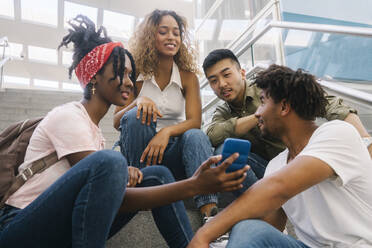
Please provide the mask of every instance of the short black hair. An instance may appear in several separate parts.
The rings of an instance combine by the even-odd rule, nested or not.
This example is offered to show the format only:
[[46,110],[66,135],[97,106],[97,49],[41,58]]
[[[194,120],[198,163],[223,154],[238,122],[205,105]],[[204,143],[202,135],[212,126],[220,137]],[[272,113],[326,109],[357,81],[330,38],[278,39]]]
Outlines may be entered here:
[[[71,80],[72,73],[83,57],[98,46],[112,41],[107,35],[106,29],[102,26],[96,31],[96,27],[93,21],[92,21],[87,17],[83,15],[77,15],[76,17],[68,22],[72,28],[68,29],[69,34],[63,37],[62,41],[58,47],[58,49],[63,46],[67,47],[70,42],[74,43],[73,61],[69,69],[69,77]],[[132,72],[130,78],[134,83],[136,74],[134,61],[132,55],[125,49],[121,47],[115,47],[107,61],[113,60],[114,77],[120,76],[120,83],[122,84],[124,75],[125,61],[125,53],[129,57],[132,67]],[[84,98],[88,100],[91,98],[91,90],[93,86],[92,83],[88,83],[84,91]],[[99,74],[103,73],[105,65],[96,73]]]
[[220,61],[224,59],[230,59],[237,64],[237,65],[240,70],[241,66],[240,63],[235,55],[231,50],[227,49],[216,49],[209,53],[205,59],[204,58],[203,67],[204,73],[206,76],[206,70],[208,69]]
[[272,98],[275,103],[277,103],[284,99],[286,99],[297,114],[302,118],[306,120],[313,120],[317,117],[324,117],[326,113],[326,106],[328,103],[324,89],[321,86],[316,80],[314,76],[300,69],[295,71],[287,67],[273,64],[266,70],[258,72],[253,83],[265,91],[266,95]]

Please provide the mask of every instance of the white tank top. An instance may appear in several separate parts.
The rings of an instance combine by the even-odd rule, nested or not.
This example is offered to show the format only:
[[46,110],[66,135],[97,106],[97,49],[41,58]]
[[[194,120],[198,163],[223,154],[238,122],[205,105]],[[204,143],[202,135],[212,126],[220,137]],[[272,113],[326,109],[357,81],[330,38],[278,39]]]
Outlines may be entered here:
[[155,103],[163,117],[157,119],[157,126],[156,131],[158,131],[162,128],[180,123],[186,119],[185,110],[185,99],[182,93],[182,86],[181,79],[179,71],[178,66],[173,62],[172,72],[169,84],[165,87],[163,92],[159,87],[155,80],[154,75],[151,79],[143,80],[143,76],[140,74],[137,81],[143,81],[142,87],[140,92],[137,96],[145,96],[151,99]]

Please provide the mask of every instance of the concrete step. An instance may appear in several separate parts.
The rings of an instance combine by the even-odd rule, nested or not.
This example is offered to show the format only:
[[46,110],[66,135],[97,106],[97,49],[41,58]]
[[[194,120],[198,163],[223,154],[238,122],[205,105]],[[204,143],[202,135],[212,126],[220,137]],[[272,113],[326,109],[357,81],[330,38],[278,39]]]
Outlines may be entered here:
[[[0,91],[0,132],[13,123],[26,119],[44,116],[53,108],[68,102],[81,100],[83,93],[52,91],[16,89],[4,89]],[[111,107],[105,117],[100,121],[100,127],[106,140],[106,148],[110,149],[117,140],[119,136],[119,132],[113,128],[113,116],[114,106]]]
[[[151,211],[141,211],[123,228],[114,236],[111,239],[107,241],[106,247],[109,248],[151,248],[168,247],[165,241],[158,230],[154,221],[152,217]],[[194,232],[201,226],[201,218],[198,210],[187,210],[187,213]]]
[[[108,248],[130,248],[134,247],[137,248],[151,248],[168,247],[165,241],[161,235],[154,221],[152,216],[151,211],[140,211],[127,225],[120,230],[117,234],[107,241],[106,246]],[[187,214],[189,218],[192,228],[194,234],[202,224],[201,219],[201,215],[197,209],[187,208],[191,201],[189,198],[185,203],[187,210]],[[287,222],[286,228],[286,232],[290,235],[296,238],[293,226],[290,222]],[[221,200],[226,203],[229,199],[222,199],[226,197],[226,193],[225,192]]]

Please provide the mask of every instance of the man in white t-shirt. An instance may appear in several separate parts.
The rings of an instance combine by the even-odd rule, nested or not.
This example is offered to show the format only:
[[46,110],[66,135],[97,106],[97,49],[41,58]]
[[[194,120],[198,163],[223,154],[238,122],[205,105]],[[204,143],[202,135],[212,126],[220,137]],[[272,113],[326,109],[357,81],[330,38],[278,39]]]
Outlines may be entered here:
[[[325,93],[313,76],[300,70],[294,71],[286,67],[273,65],[256,76],[255,84],[262,89],[260,106],[255,114],[259,121],[258,125],[263,135],[272,135],[283,141],[287,149],[271,160],[266,170],[264,178],[256,183],[239,198],[197,232],[189,247],[207,248],[209,242],[232,228],[228,247],[368,247],[372,247],[372,161],[362,139],[355,128],[348,123],[336,120],[317,126],[313,120],[324,115],[326,102]],[[298,240],[282,233],[288,218],[294,226]]]

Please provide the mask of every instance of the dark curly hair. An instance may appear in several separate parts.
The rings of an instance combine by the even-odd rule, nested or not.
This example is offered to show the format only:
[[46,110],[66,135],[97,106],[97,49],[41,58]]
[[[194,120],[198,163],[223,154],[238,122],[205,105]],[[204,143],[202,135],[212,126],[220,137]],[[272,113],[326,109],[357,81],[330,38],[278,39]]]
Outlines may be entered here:
[[284,66],[272,65],[267,69],[257,74],[253,83],[265,91],[266,94],[273,99],[276,104],[285,98],[297,114],[302,118],[306,120],[313,120],[317,117],[324,117],[326,112],[326,106],[328,102],[326,98],[326,94],[322,87],[317,83],[314,76],[299,69],[296,71]]
[[[74,43],[73,57],[73,61],[69,69],[69,77],[71,80],[72,73],[83,57],[98,46],[112,41],[107,35],[106,29],[102,26],[96,31],[96,27],[93,21],[92,21],[87,17],[83,15],[78,15],[67,23],[73,28],[68,29],[69,34],[63,37],[63,39],[58,48],[59,49],[63,46],[67,47],[70,42]],[[134,61],[132,55],[125,49],[121,47],[115,47],[112,52],[108,60],[113,62],[114,78],[119,76],[121,85],[122,83],[124,75],[125,61],[125,54],[129,57],[132,68],[132,72],[130,78],[134,83],[136,74]],[[88,100],[91,98],[93,84],[89,82],[84,90],[84,98]],[[105,65],[96,73],[98,74],[102,74],[105,66]]]

